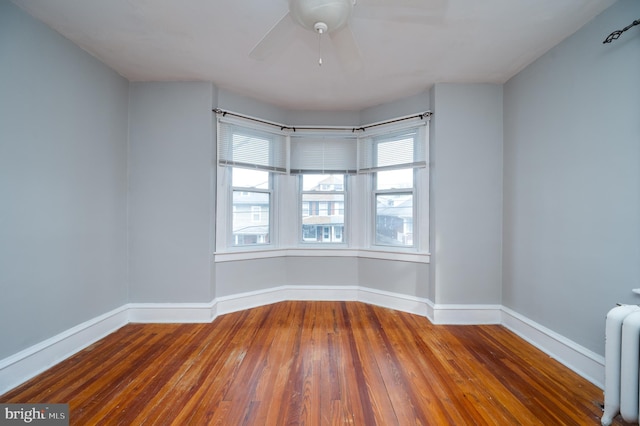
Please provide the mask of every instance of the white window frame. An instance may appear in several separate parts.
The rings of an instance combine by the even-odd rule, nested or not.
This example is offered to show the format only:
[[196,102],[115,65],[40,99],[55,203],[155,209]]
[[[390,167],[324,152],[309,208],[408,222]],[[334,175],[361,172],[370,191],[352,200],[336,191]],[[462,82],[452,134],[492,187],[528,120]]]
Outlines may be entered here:
[[[388,141],[388,135],[393,136],[394,132],[401,135],[405,130],[416,129],[416,136],[414,149],[421,149],[420,154],[423,158],[419,163],[423,162],[424,166],[417,165],[411,163],[389,167],[375,168],[376,156],[375,148],[368,152],[370,163],[361,162],[361,167],[368,167],[361,175],[366,181],[365,197],[367,198],[367,214],[363,216],[367,225],[365,244],[368,249],[376,251],[382,251],[390,253],[417,253],[429,257],[429,148],[429,121],[417,125],[413,123],[384,126],[367,136],[373,142],[369,142],[375,147],[379,138],[381,142]],[[413,198],[413,246],[408,246],[379,244],[376,240],[376,195],[380,193],[408,193],[409,189],[376,190],[376,180],[378,171],[408,168],[413,167],[413,186],[412,190]]]
[[[288,256],[306,256],[361,257],[424,263],[429,263],[429,161],[428,122],[410,122],[377,127],[366,130],[366,136],[381,135],[404,128],[421,127],[425,152],[426,167],[417,167],[413,169],[414,183],[412,190],[413,202],[413,247],[376,244],[376,215],[375,196],[383,191],[390,193],[409,192],[405,190],[375,190],[376,171],[366,171],[355,174],[345,174],[344,201],[344,218],[343,243],[316,243],[302,242],[302,186],[300,177],[289,173],[289,159],[286,167],[287,173],[270,172],[269,244],[233,246],[232,223],[234,213],[232,209],[234,188],[231,184],[231,167],[216,163],[216,247],[215,262]],[[287,150],[290,143],[289,132],[284,125],[279,133],[287,139]],[[265,130],[265,125],[246,122],[245,126]],[[245,188],[251,192],[265,191],[257,188]],[[349,128],[343,134],[352,136],[353,129]],[[278,133],[271,127],[267,126],[269,132]],[[327,169],[326,174],[337,173]],[[300,137],[299,130],[296,135]]]
[[[322,248],[341,247],[348,247],[348,241],[347,234],[349,227],[350,217],[348,205],[349,195],[348,189],[349,185],[348,180],[350,176],[348,174],[336,173],[326,173],[335,175],[339,174],[343,176],[343,186],[342,190],[304,190],[303,180],[305,173],[298,175],[298,230],[298,246],[303,247],[309,247],[315,245]],[[320,242],[316,241],[312,242],[304,240],[303,229],[303,218],[311,216],[312,209],[309,207],[306,211],[303,205],[304,194],[339,194],[343,196],[343,219],[342,242]],[[316,232],[321,234],[324,240],[324,225]],[[318,210],[317,214],[319,215],[321,211],[321,202],[318,202]],[[330,231],[330,239],[336,234]],[[326,207],[327,215],[329,212],[328,202]],[[305,211],[309,215],[305,217]]]
[[[417,172],[415,168],[412,171],[412,188],[406,188],[377,189],[378,172],[372,173],[372,222],[370,227],[372,247],[380,247],[386,250],[417,250],[417,243],[419,240],[419,226],[416,226],[417,217],[417,210],[418,198],[416,194],[417,179],[416,178]],[[377,199],[379,195],[385,195],[410,194],[412,197],[412,232],[413,236],[411,245],[401,245],[385,244],[377,241]]]
[[[268,188],[253,188],[238,186],[233,186],[232,179],[232,167],[218,167],[224,169],[222,173],[228,173],[229,177],[223,176],[223,179],[229,179],[230,184],[221,190],[225,192],[226,201],[225,205],[230,207],[222,207],[227,213],[231,207],[232,213],[226,221],[226,241],[224,241],[224,246],[226,250],[252,250],[272,247],[274,243],[274,239],[275,235],[274,230],[275,226],[274,199],[275,195],[274,186],[274,173],[268,172]],[[249,196],[250,192],[267,194],[269,199],[269,214],[268,218],[269,234],[269,243],[264,243],[248,244],[236,245],[234,241],[233,228],[233,222],[234,218],[238,213],[233,203],[233,192],[238,192],[243,196]],[[255,222],[254,217],[254,207],[260,208],[260,206],[251,206],[251,222]],[[261,209],[259,213],[262,217],[263,213]],[[218,213],[223,213],[219,210]]]

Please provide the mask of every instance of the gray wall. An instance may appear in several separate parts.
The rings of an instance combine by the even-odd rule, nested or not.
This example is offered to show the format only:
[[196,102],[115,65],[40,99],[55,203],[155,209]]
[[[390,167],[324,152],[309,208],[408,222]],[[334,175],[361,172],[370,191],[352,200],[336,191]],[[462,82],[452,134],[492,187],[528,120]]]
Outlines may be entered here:
[[0,5],[0,327],[0,358],[6,357],[76,325],[127,303],[126,270],[126,162],[128,82],[94,58],[5,0]]
[[209,302],[215,297],[212,276],[213,231],[213,198],[214,144],[212,110],[214,91],[212,83],[185,82],[171,83],[132,83],[130,90],[129,202],[129,293],[131,302]]
[[253,117],[271,121],[283,124],[291,124],[286,122],[287,116],[287,111],[257,100],[236,94],[227,90],[221,89],[218,92],[218,99],[216,107],[229,111],[240,113]]
[[431,171],[431,251],[433,255],[431,265],[431,299],[440,304],[499,304],[501,300],[502,217],[502,153],[503,143],[502,130],[502,86],[489,84],[438,84],[434,87],[432,97],[435,110],[430,153]]
[[358,284],[358,260],[354,258],[324,257],[291,257],[277,257],[273,258],[224,262],[216,265],[217,292],[218,297],[228,296],[245,292],[258,291],[287,285],[296,286],[310,285],[315,286],[352,286]]
[[277,258],[257,259],[218,263],[215,270],[216,292],[216,297],[223,297],[248,292],[258,291],[281,286],[287,285],[286,258],[282,257]]
[[276,122],[287,125],[348,126],[369,124],[399,117],[428,111],[431,107],[430,94],[428,90],[419,94],[394,101],[367,108],[360,111],[323,111],[289,110],[284,109],[221,89],[219,95],[217,106],[222,109]]
[[324,111],[288,110],[274,106],[267,103],[243,96],[221,89],[219,92],[218,107],[224,110],[240,113],[248,116],[262,119],[285,125],[336,126],[347,126],[360,124],[360,113],[357,111],[340,111],[336,112]]
[[258,291],[281,286],[358,286],[417,297],[426,298],[428,294],[428,265],[419,263],[348,257],[301,257],[291,256],[265,259],[235,261],[219,263],[216,268],[217,296],[222,297],[247,292]]
[[395,101],[375,106],[362,110],[360,114],[361,118],[360,120],[361,124],[369,124],[394,118],[404,116],[425,112],[431,110],[431,104],[430,91],[427,91]]
[[358,263],[358,284],[363,287],[416,297],[423,298],[428,298],[430,286],[429,275],[430,264],[375,259],[361,258]]
[[[377,260],[362,258],[328,257],[293,257],[273,258],[216,263],[215,279],[216,297],[222,297],[245,292],[258,291],[285,285],[311,285],[360,286],[418,297],[427,297],[429,290],[429,265],[409,262]],[[428,92],[404,99],[370,108],[361,112],[295,111],[285,110],[220,89],[217,107],[227,110],[274,121],[288,125],[328,125],[345,126],[368,123],[426,111],[431,106]]]
[[604,354],[604,319],[607,312],[617,302],[638,304],[640,299],[630,289],[640,287],[640,27],[635,27],[611,44],[601,44],[608,34],[627,25],[640,16],[640,1],[621,0],[505,84],[504,224],[503,304],[537,322],[600,354]]

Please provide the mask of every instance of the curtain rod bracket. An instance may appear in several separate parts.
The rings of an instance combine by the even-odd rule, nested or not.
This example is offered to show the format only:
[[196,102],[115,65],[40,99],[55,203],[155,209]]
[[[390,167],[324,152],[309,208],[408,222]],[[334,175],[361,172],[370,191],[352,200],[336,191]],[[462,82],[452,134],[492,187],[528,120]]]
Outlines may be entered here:
[[640,19],[634,21],[629,25],[625,27],[621,30],[617,30],[608,35],[604,41],[603,40],[603,44],[610,43],[614,40],[618,39],[621,35],[624,32],[637,25],[640,25]]

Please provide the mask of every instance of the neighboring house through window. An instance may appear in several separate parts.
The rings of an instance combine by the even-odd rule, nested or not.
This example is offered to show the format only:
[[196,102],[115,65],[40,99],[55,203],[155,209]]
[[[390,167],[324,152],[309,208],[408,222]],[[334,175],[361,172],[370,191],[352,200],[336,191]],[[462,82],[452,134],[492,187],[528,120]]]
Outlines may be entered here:
[[238,246],[260,244],[267,244],[270,240],[270,209],[272,194],[271,195],[270,172],[233,167],[232,172],[233,202],[232,206],[233,210],[232,226],[233,238],[233,245]]
[[302,190],[301,197],[302,242],[309,243],[343,243],[345,220],[345,175],[333,174],[304,174],[300,176]]

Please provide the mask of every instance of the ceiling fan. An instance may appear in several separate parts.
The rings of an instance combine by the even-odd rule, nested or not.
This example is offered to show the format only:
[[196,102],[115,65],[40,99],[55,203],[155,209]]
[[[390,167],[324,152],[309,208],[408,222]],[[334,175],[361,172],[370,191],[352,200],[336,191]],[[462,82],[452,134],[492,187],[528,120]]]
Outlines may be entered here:
[[[337,57],[344,69],[350,72],[355,72],[361,69],[362,65],[361,55],[354,36],[349,25],[351,17],[394,22],[428,24],[441,19],[446,5],[446,0],[360,0],[356,8],[356,0],[289,0],[289,10],[266,34],[251,51],[249,56],[258,60],[264,60],[275,51],[287,45],[292,39],[294,30],[298,26],[318,34],[320,39],[325,33],[329,36],[333,48]],[[321,55],[318,63],[322,65]]]

